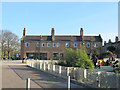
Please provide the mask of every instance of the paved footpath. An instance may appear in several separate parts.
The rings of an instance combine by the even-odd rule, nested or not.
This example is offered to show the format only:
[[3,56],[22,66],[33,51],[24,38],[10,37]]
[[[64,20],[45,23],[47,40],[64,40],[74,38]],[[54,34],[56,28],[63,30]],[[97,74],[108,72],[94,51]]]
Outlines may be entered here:
[[[2,88],[25,88],[26,86],[26,79],[29,78],[31,79],[31,88],[66,88],[67,86],[67,80],[64,80],[58,77],[56,77],[50,74],[43,72],[39,70],[38,70],[28,67],[24,64],[22,64],[20,60],[18,61],[3,61],[2,66]],[[83,88],[82,86],[71,83],[71,88]]]

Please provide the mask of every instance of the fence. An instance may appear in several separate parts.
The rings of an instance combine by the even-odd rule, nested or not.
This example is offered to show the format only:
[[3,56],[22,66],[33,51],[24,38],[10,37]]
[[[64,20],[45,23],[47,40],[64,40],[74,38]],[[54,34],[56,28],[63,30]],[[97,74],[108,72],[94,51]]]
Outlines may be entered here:
[[81,83],[93,86],[93,87],[106,88],[120,88],[120,75],[110,72],[105,72],[97,71],[86,69],[72,67],[68,67],[62,66],[51,64],[51,62],[47,62],[34,60],[27,60],[26,63],[27,61],[27,65],[36,69],[44,71],[54,75],[59,76],[63,78],[67,78],[68,75],[70,75],[71,79],[75,80]]

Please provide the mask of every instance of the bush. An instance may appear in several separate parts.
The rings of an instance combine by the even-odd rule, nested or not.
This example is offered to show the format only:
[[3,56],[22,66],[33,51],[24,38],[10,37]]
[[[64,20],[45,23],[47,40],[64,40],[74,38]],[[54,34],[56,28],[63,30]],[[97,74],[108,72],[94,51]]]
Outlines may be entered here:
[[114,55],[115,56],[112,52],[108,51],[109,52],[106,52],[102,54],[102,58],[110,58]]
[[90,60],[85,50],[78,49],[74,50],[72,48],[68,48],[67,50],[66,48],[66,52],[64,56],[64,61],[59,62],[59,65],[63,65],[73,67],[77,67],[89,69],[94,69],[94,66],[92,60]]

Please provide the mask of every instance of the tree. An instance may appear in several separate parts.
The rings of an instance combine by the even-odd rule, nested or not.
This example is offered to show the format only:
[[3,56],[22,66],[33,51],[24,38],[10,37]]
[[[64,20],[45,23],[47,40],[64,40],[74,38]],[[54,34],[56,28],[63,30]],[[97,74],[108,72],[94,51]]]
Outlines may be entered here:
[[1,46],[2,48],[1,43],[2,39],[1,41],[2,35],[2,31],[0,29],[0,60],[2,57],[1,58],[2,54],[2,49]]
[[109,46],[108,48],[107,46],[107,50],[108,50],[113,53],[115,53],[113,52],[117,49],[113,46]]
[[76,51],[71,48],[67,48],[66,51],[65,55],[64,56],[64,64],[62,61],[62,64],[68,66],[77,67],[89,69],[93,69],[94,67],[92,60],[90,60],[85,50],[77,49],[76,50]]
[[92,51],[92,57],[97,56],[98,58],[99,54],[97,47],[96,49],[95,47]]
[[111,58],[114,54],[112,52],[108,51],[102,54],[103,59],[104,58]]
[[96,48],[93,49],[93,54],[97,56],[99,55],[98,49]]
[[2,47],[2,55],[4,56],[8,56],[9,57],[11,55],[18,53],[20,53],[20,41],[18,37],[18,36],[11,32],[7,30],[3,30],[5,31],[2,31],[2,39],[1,43]]

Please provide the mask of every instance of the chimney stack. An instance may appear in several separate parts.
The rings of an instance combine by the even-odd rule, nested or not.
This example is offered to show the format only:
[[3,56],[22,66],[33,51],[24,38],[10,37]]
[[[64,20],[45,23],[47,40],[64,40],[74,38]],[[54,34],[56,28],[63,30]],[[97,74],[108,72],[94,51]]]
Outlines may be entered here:
[[52,41],[56,40],[55,39],[55,37],[54,32],[55,32],[54,28],[52,28],[51,33]]
[[80,31],[80,36],[83,36],[83,28],[81,28]]
[[104,46],[106,46],[106,41],[104,41]]
[[111,43],[111,39],[109,39],[108,43]]
[[80,31],[80,35],[82,38],[82,42],[84,40],[83,33],[83,28],[81,28]]
[[23,32],[23,36],[27,35],[26,34],[26,28],[24,28]]
[[118,37],[116,35],[115,42],[118,42]]

